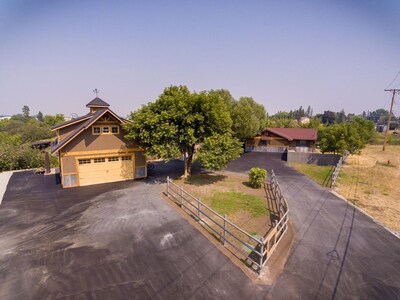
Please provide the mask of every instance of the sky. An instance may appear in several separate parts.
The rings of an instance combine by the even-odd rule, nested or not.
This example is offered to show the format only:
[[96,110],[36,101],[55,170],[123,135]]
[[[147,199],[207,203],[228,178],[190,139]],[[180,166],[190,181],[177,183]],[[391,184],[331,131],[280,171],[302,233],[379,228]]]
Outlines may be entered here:
[[[32,115],[41,110],[44,114],[64,113],[67,117],[74,113],[80,115],[87,113],[86,104],[95,97],[94,88],[100,89],[99,97],[108,102],[113,110],[122,116],[157,98],[168,85],[186,85],[193,91],[227,88],[237,100],[240,96],[248,96],[263,104],[269,114],[311,105],[315,113],[328,110],[358,113],[379,108],[389,109],[391,95],[384,90],[400,70],[400,1],[393,0],[333,1],[318,0],[274,1],[100,1],[54,1],[0,0],[0,114],[9,115],[19,113],[24,105],[28,105]],[[389,87],[400,87],[400,75]]]

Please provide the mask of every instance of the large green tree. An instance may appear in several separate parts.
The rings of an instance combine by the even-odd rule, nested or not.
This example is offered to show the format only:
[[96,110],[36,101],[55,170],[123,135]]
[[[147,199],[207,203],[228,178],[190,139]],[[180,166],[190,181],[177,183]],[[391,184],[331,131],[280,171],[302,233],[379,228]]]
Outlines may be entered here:
[[265,109],[263,105],[256,102],[253,98],[249,97],[241,97],[235,104],[231,109],[231,115],[233,122],[232,129],[235,135],[239,140],[244,141],[245,139],[253,137],[261,132],[265,128],[267,119]]
[[[221,154],[229,158],[237,157],[235,150],[239,149],[238,144],[233,142],[231,133],[232,121],[226,104],[217,93],[211,92],[191,93],[186,86],[170,86],[163,92],[155,102],[151,102],[131,114],[130,123],[125,126],[127,133],[126,137],[135,141],[144,148],[147,154],[168,160],[183,155],[185,164],[184,173],[185,178],[190,173],[192,162],[198,147],[202,147],[203,143],[207,145],[213,142],[210,138],[222,137],[218,141],[231,150]],[[208,155],[200,155],[199,159],[202,163],[210,168],[221,168],[221,160],[214,164]],[[220,143],[213,151],[219,151]],[[207,151],[212,151],[212,149],[206,147]]]
[[353,118],[351,122],[347,123],[334,124],[329,126],[325,126],[319,127],[318,134],[318,144],[320,149],[323,153],[328,152],[343,154],[346,149],[351,153],[356,153],[363,149],[374,134],[374,124],[370,121],[366,120],[358,116]]

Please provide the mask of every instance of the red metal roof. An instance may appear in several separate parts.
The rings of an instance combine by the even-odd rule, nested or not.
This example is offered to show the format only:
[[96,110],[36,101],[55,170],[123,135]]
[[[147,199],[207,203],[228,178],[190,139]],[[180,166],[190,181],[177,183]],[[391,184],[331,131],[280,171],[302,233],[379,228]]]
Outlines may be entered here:
[[294,140],[307,140],[316,141],[317,137],[317,129],[311,128],[266,128],[263,132],[267,131],[275,134],[287,139],[291,141]]

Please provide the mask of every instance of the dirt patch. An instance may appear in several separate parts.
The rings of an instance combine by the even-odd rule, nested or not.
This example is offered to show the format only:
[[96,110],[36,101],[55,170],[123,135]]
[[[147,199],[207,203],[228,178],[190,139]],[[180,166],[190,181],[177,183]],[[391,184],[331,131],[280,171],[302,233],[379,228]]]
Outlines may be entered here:
[[400,192],[400,146],[387,146],[386,151],[382,152],[382,146],[374,145],[370,145],[365,148],[360,155],[351,155],[346,161],[343,168],[335,189],[337,192],[363,209],[369,214],[396,232],[400,233],[400,203],[398,200]]

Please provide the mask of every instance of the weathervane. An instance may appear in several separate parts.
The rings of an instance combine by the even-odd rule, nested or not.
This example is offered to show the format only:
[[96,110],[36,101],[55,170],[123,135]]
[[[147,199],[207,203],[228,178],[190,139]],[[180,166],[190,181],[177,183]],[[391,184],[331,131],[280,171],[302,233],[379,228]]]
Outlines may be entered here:
[[98,97],[99,90],[97,88],[92,91],[96,94],[96,97]]

